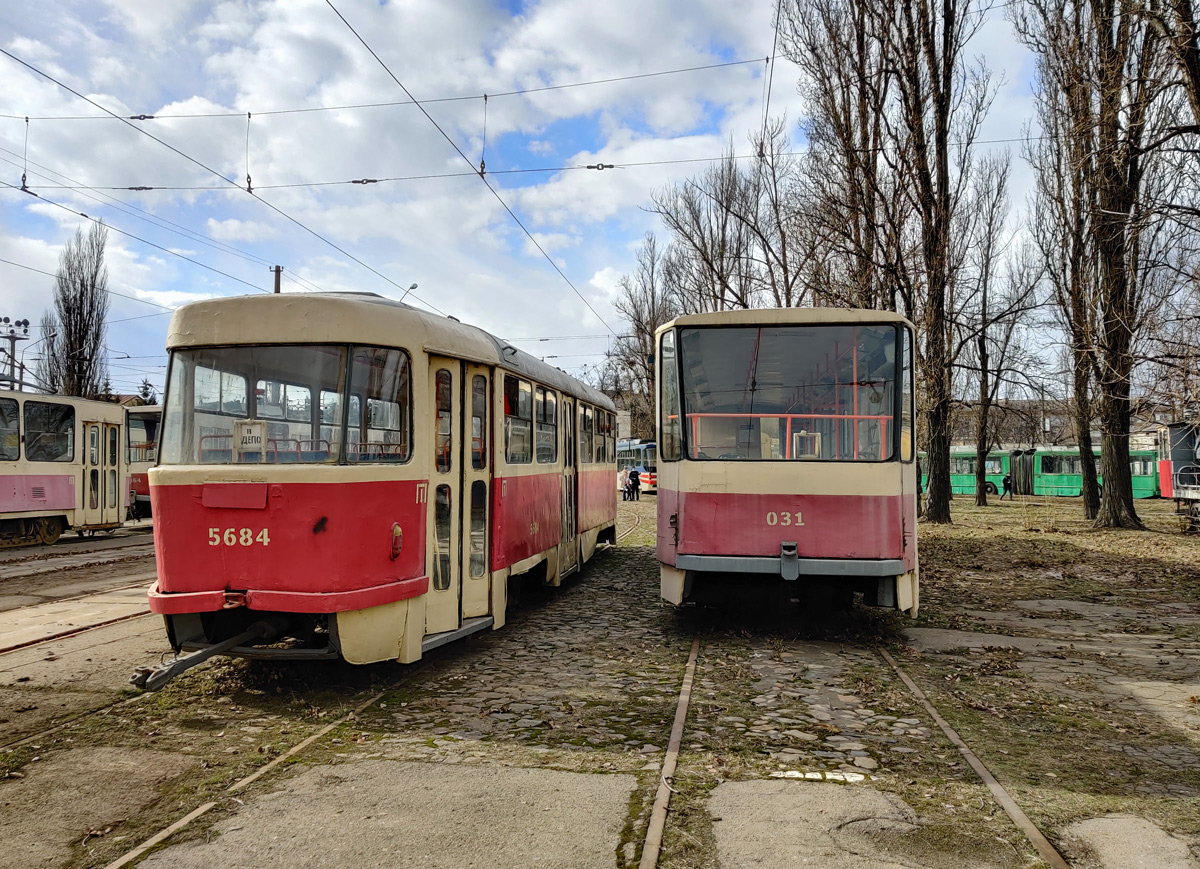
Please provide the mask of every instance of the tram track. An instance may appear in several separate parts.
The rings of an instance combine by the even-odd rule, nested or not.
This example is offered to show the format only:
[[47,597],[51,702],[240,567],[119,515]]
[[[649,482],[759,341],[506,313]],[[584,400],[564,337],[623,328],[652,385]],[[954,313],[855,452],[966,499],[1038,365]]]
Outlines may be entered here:
[[22,547],[8,547],[0,548],[0,566],[5,565],[50,560],[81,554],[95,554],[145,544],[144,535],[152,533],[152,526],[124,528],[120,535],[106,538],[82,537],[64,537],[52,545],[40,544]]

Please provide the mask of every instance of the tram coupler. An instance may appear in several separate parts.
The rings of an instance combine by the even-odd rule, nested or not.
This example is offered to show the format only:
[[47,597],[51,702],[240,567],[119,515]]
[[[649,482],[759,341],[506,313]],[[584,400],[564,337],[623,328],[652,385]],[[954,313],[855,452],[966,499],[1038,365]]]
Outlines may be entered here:
[[154,669],[147,667],[138,667],[130,679],[130,684],[148,691],[158,691],[178,675],[216,655],[222,654],[248,642],[271,640],[283,633],[287,626],[287,620],[278,616],[254,622],[244,631],[223,641],[184,656],[178,657],[167,666]]
[[780,570],[782,578],[787,581],[795,581],[799,578],[798,547],[797,541],[783,541],[780,546]]

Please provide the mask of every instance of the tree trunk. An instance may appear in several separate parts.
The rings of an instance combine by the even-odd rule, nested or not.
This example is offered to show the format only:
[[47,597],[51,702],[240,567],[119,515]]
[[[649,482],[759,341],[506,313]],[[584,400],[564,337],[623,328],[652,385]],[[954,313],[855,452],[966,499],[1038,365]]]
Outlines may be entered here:
[[1121,388],[1121,384],[1109,384],[1101,399],[1101,471],[1105,481],[1095,524],[1096,528],[1116,528],[1145,529],[1136,512],[1133,500],[1129,442],[1131,413],[1128,380]]
[[1090,392],[1090,361],[1085,351],[1073,347],[1075,412],[1077,435],[1081,459],[1082,493],[1085,519],[1095,520],[1099,514],[1100,493],[1094,456],[1094,447],[1091,435],[1092,407]]

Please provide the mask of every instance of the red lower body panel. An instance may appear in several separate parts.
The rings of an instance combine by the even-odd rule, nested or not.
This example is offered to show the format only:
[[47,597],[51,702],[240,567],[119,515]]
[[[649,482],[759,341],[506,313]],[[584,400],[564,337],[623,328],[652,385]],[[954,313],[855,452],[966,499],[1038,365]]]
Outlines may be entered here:
[[[659,491],[658,555],[662,562],[672,564],[676,554],[743,556],[778,556],[783,541],[795,541],[800,558],[911,559],[916,547],[905,545],[905,536],[915,542],[915,506],[908,508],[904,496],[810,495],[774,495]],[[678,544],[674,546],[675,530],[668,522],[673,513],[678,519]]]
[[[165,613],[196,612],[226,607],[228,591],[252,608],[300,612],[336,612],[378,605],[422,593],[428,582],[425,573],[426,488],[421,481],[381,481],[352,483],[216,483],[193,485],[156,485],[151,488],[158,580],[150,595],[152,610]],[[393,559],[394,526],[400,527],[400,545]]]

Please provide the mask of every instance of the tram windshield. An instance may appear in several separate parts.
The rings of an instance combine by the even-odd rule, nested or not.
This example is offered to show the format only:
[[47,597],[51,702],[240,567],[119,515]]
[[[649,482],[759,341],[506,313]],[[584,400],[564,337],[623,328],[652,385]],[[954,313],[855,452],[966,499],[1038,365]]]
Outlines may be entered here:
[[160,422],[159,414],[136,415],[131,412],[127,420],[127,462],[131,464],[145,462],[153,463],[157,457],[158,430]]
[[889,325],[809,325],[685,328],[680,331],[680,360],[686,440],[691,460],[798,460],[885,461],[895,458],[899,404],[896,393],[900,367],[897,363],[897,327]]
[[409,354],[397,349],[332,345],[209,347],[173,351],[162,428],[161,464],[323,463],[406,462],[411,456],[411,398]]

